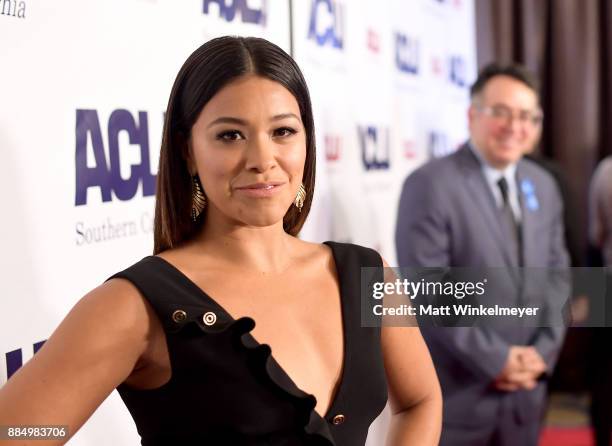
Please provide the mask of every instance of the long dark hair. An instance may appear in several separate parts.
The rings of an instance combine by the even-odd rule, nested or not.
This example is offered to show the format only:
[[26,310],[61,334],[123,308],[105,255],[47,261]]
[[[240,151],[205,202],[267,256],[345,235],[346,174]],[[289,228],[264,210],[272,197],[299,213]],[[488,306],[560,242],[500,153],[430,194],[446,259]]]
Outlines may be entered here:
[[192,181],[187,162],[189,155],[188,144],[193,126],[203,108],[219,90],[233,80],[246,74],[252,74],[264,77],[279,83],[292,93],[298,103],[306,135],[306,157],[303,176],[303,183],[307,191],[301,213],[292,204],[283,219],[284,230],[294,236],[298,234],[308,214],[313,197],[315,174],[315,143],[314,124],[309,93],[303,75],[294,60],[278,46],[264,39],[225,36],[208,41],[192,53],[180,69],[172,88],[164,121],[157,185],[154,227],[154,254],[176,246],[192,237],[198,232],[205,220],[205,212],[194,222],[191,217],[192,199]]

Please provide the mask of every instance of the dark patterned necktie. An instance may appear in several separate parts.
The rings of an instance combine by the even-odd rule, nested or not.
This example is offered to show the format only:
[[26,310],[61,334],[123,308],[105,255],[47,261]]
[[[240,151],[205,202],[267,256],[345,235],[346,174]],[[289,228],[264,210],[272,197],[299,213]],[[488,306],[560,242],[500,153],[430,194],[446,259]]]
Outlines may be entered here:
[[521,233],[521,229],[517,221],[510,205],[508,184],[504,176],[497,183],[503,199],[503,205],[501,211],[501,215],[504,228],[504,232],[508,237],[509,243],[511,243],[512,252],[516,257],[517,265],[522,265]]

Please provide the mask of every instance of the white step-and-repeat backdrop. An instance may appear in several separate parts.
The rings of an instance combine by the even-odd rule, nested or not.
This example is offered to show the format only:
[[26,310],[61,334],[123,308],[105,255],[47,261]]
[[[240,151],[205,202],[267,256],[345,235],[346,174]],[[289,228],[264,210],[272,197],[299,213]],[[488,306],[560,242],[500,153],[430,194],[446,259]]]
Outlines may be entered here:
[[[186,57],[203,42],[223,34],[262,36],[292,53],[303,70],[311,91],[317,131],[317,185],[313,209],[301,235],[304,239],[350,241],[378,249],[391,265],[395,263],[394,232],[397,205],[403,178],[424,161],[451,152],[466,138],[468,88],[476,73],[473,0],[61,0],[0,0],[0,195],[2,204],[0,308],[0,385],[33,355],[78,299],[109,276],[151,253],[155,179],[163,116],[173,79]],[[69,443],[73,445],[128,445],[139,443],[130,415],[114,392]],[[384,418],[371,429],[369,444],[382,444]]]

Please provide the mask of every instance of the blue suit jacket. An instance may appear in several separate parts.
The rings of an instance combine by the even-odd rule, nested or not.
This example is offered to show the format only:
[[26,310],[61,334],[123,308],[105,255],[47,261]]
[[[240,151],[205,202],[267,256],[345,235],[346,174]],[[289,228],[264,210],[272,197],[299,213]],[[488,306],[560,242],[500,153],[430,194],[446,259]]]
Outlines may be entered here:
[[[396,231],[396,243],[399,265],[403,267],[517,267],[517,260],[502,230],[501,216],[477,158],[466,144],[456,152],[446,157],[432,161],[413,172],[404,183],[400,201]],[[433,358],[444,395],[444,423],[458,426],[481,426],[494,421],[498,414],[502,399],[511,399],[517,417],[525,422],[539,420],[546,387],[542,383],[536,390],[507,393],[494,390],[491,384],[504,368],[510,345],[534,345],[545,359],[551,372],[560,348],[564,332],[562,327],[549,328],[525,327],[499,328],[490,326],[463,328],[423,327],[422,331]],[[566,267],[568,260],[563,235],[562,204],[558,188],[551,176],[530,160],[520,160],[517,167],[517,184],[528,182],[534,190],[530,197],[521,196],[522,215],[521,219],[523,267]],[[561,304],[566,300],[565,288],[558,292]],[[517,293],[526,285],[517,284]]]

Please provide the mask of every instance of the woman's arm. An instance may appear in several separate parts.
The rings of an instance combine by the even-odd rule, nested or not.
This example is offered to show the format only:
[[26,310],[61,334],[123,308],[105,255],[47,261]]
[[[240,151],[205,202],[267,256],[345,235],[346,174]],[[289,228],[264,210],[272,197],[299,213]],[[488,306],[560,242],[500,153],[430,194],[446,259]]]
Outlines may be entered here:
[[427,348],[417,327],[384,327],[382,331],[383,354],[389,391],[389,398],[392,415],[390,429],[387,439],[387,445],[392,446],[437,446],[439,442],[442,419],[442,396],[436,373]]
[[[439,442],[442,422],[442,394],[435,370],[427,347],[421,335],[419,328],[415,326],[405,327],[383,326],[381,334],[382,349],[389,393],[389,399],[392,416],[390,428],[387,438],[387,446],[437,446]],[[388,266],[384,261],[384,267]]]
[[[114,279],[95,289],[80,300],[40,350],[0,388],[0,425],[67,425],[69,437],[74,434],[113,390],[129,376],[138,360],[148,347],[148,338],[152,317],[151,310],[135,288],[126,280]],[[68,438],[43,444],[63,444]],[[10,441],[2,444],[17,444]],[[20,441],[20,445],[31,443]],[[39,440],[30,444],[40,444]]]

